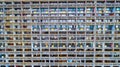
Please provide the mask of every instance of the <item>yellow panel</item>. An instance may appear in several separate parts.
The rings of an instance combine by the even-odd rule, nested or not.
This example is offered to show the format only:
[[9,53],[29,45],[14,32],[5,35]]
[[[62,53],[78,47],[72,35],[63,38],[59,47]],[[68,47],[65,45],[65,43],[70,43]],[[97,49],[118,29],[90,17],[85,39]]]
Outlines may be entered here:
[[82,45],[79,46],[82,47]]
[[54,45],[51,46],[54,47]]
[[54,13],[56,12],[52,12],[50,13]]
[[65,45],[62,46],[65,47]]
[[63,30],[65,30],[64,28]]
[[36,14],[38,12],[32,12]]
[[119,28],[116,29],[119,30]]
[[48,47],[48,45],[45,46]]
[[5,14],[2,12],[0,12],[0,14]]
[[54,31],[54,29],[50,29],[53,31]]
[[101,45],[97,46],[100,47],[100,46]]
[[98,29],[101,30],[101,29],[102,28]]
[[48,29],[44,29],[47,31],[48,31]]
[[47,13],[49,12],[44,12]]
[[83,28],[79,29],[82,30],[83,30]]
[[62,13],[67,13],[64,11],[62,11]]
[[118,47],[118,45],[115,46]]

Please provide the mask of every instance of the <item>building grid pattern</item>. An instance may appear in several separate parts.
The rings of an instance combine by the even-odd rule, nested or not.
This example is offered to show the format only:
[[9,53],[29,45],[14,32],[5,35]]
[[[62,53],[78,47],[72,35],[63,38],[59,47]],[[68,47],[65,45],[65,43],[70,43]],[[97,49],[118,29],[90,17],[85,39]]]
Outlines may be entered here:
[[0,67],[120,67],[120,0],[0,0]]

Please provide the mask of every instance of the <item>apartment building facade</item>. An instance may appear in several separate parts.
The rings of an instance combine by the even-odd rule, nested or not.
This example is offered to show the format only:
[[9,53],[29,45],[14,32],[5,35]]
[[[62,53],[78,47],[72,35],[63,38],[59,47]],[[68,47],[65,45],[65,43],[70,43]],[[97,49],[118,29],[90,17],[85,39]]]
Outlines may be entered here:
[[120,67],[120,0],[0,0],[0,67]]

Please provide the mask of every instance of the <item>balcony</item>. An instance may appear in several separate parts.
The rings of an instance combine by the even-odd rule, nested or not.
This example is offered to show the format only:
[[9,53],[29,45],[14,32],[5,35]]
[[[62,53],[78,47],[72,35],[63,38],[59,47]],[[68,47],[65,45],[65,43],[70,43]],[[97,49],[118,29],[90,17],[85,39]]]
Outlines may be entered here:
[[118,4],[112,3],[106,3],[105,5],[108,7],[118,6]]
[[114,47],[113,43],[105,43],[105,48],[113,48]]
[[38,25],[33,25],[32,27],[32,31],[39,31],[40,30],[40,26]]

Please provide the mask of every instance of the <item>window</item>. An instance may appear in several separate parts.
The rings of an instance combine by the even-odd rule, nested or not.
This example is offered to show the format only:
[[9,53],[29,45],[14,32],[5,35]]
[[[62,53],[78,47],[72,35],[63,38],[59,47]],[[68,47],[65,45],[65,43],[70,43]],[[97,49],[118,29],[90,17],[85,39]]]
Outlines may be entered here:
[[31,46],[31,43],[24,43],[25,46]]
[[12,2],[5,2],[5,4],[12,4]]
[[90,25],[86,26],[86,29],[89,30],[94,30],[94,25]]
[[[14,62],[14,60],[9,60],[9,62]],[[13,66],[8,66],[11,67],[15,67]]]
[[23,57],[23,55],[21,54],[17,54],[16,57]]
[[14,46],[14,43],[8,43],[8,46]]
[[0,47],[5,47],[5,43],[0,43]]
[[105,43],[105,47],[107,48],[108,47],[114,47],[113,44],[114,43]]
[[119,31],[120,29],[120,25],[115,25],[115,30]]
[[16,51],[23,51],[23,49],[16,49]]
[[14,57],[14,54],[10,54],[7,56],[11,57]]
[[38,25],[32,25],[32,29],[33,31],[40,30],[40,26]]
[[11,31],[7,31],[7,34],[13,34],[13,32]]
[[96,29],[99,31],[103,30],[103,25],[96,25]]
[[17,62],[23,62],[23,60],[17,60]]
[[46,30],[46,32],[49,28],[49,26],[47,25],[42,25],[41,28],[42,30]]
[[60,25],[59,28],[59,30],[67,30],[67,27],[69,26],[65,25]]
[[120,47],[120,43],[114,43],[114,47],[117,48],[119,48]]
[[100,47],[102,47],[102,43],[96,43],[96,47],[102,48]]
[[5,54],[0,54],[0,58],[5,58],[6,57]]
[[26,54],[25,57],[32,57],[32,55],[30,54]]
[[76,26],[74,25],[69,25],[68,28],[70,30],[75,30],[76,28]]
[[76,28],[78,30],[82,30],[80,31],[84,30],[85,26],[86,25],[77,25]]
[[25,51],[31,51],[31,49],[25,49]]
[[68,8],[68,12],[71,13],[75,13],[76,11],[76,9],[74,8]]
[[53,30],[57,30],[58,26],[56,25],[50,25],[50,29]]
[[93,43],[86,43],[86,47],[93,47]]
[[0,37],[0,40],[4,40],[4,37]]
[[106,30],[112,30],[110,31],[114,30],[114,26],[112,25],[106,25]]
[[33,57],[40,57],[40,54],[34,54]]
[[64,43],[59,43],[59,47],[66,47],[66,44]]
[[85,43],[79,43],[78,42],[77,47],[84,47]]

